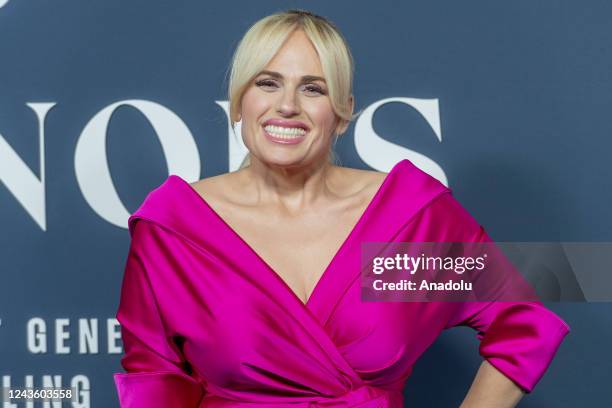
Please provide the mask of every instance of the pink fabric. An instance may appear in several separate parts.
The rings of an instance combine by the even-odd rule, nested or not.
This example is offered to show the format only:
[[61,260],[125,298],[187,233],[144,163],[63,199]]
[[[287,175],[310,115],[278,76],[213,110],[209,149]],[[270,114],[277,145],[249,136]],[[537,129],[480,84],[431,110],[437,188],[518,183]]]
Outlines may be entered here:
[[138,210],[129,219],[130,244],[117,317],[121,325],[125,355],[120,362],[127,372],[114,375],[122,408],[187,407],[329,407],[394,408],[403,406],[402,390],[415,362],[444,329],[463,324],[474,328],[480,341],[480,355],[529,393],[544,373],[569,329],[565,322],[538,302],[520,303],[484,302],[458,303],[360,302],[360,243],[364,241],[462,242],[490,240],[484,230],[453,197],[450,190],[405,159],[395,164],[372,201],[327,268],[305,305],[282,280],[212,209],[188,183],[174,174],[149,194]]

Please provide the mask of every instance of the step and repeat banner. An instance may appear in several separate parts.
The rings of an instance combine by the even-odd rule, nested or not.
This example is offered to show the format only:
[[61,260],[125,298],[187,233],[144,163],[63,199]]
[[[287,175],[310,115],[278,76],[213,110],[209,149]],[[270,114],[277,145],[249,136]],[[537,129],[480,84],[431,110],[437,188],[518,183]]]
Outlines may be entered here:
[[[612,241],[612,137],[612,123],[606,119],[612,106],[612,5],[607,2],[406,2],[292,1],[168,2],[164,1],[42,2],[0,0],[0,378],[3,389],[55,387],[72,390],[77,396],[63,407],[118,407],[112,373],[121,372],[121,329],[115,318],[129,241],[126,220],[148,193],[173,173],[191,181],[238,169],[246,149],[231,131],[226,86],[230,58],[243,33],[258,19],[277,11],[301,7],[332,19],[346,36],[356,61],[354,95],[359,116],[335,145],[342,166],[385,171],[406,158],[451,188],[455,196],[497,241],[600,243]],[[611,407],[612,304],[594,293],[603,285],[581,283],[574,280],[575,299],[545,304],[568,323],[572,329],[538,387],[520,403],[520,407]],[[474,331],[466,327],[445,331],[417,363],[405,389],[406,407],[459,406],[481,361]],[[584,269],[605,271],[610,265],[600,261]],[[41,406],[5,403],[1,407]]]

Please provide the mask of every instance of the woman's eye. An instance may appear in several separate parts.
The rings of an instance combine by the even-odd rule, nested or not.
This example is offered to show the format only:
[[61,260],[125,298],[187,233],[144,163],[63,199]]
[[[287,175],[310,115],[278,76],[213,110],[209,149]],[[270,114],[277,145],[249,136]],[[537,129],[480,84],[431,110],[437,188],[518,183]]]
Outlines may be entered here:
[[319,86],[313,85],[308,85],[305,87],[306,91],[311,92],[317,93],[322,95],[325,93]]
[[[275,81],[268,79],[264,79],[255,82],[256,86],[265,89],[273,89],[278,87],[278,85]],[[314,84],[309,84],[302,87],[307,93],[311,94],[313,93],[319,95],[324,95],[325,91],[319,86]]]
[[261,81],[257,81],[256,84],[259,87],[275,87],[276,85],[274,81],[268,80],[259,80]]

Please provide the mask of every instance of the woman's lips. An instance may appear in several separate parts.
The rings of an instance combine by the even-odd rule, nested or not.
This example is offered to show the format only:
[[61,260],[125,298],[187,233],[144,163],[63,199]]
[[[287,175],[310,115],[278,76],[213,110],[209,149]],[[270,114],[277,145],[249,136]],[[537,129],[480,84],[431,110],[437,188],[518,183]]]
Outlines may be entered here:
[[262,127],[265,137],[270,141],[274,143],[289,145],[298,144],[302,142],[305,138],[307,132],[303,134],[287,135],[273,134],[267,131],[264,126]]
[[298,120],[288,119],[274,118],[270,118],[263,122],[263,126],[265,127],[269,125],[281,127],[292,128],[301,128],[308,132],[309,128],[304,122]]

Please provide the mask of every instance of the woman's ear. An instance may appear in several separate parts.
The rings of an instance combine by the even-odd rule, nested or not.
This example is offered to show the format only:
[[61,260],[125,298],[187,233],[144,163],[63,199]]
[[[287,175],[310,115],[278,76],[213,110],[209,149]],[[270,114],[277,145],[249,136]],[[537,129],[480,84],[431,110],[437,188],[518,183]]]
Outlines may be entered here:
[[[230,118],[233,122],[237,122],[236,123],[241,121],[241,106],[239,103],[235,108],[235,109],[232,116],[231,111],[230,113]],[[230,111],[232,110],[230,104]]]
[[335,135],[339,136],[345,132],[348,127],[349,123],[349,122],[343,119],[340,119],[339,122],[338,126],[336,128]]
[[[351,122],[344,119],[340,119],[338,124],[336,128],[335,135],[340,135],[344,133],[347,129],[350,123]],[[349,98],[349,102],[351,106],[351,112],[353,112],[354,108],[354,99],[352,94]]]

